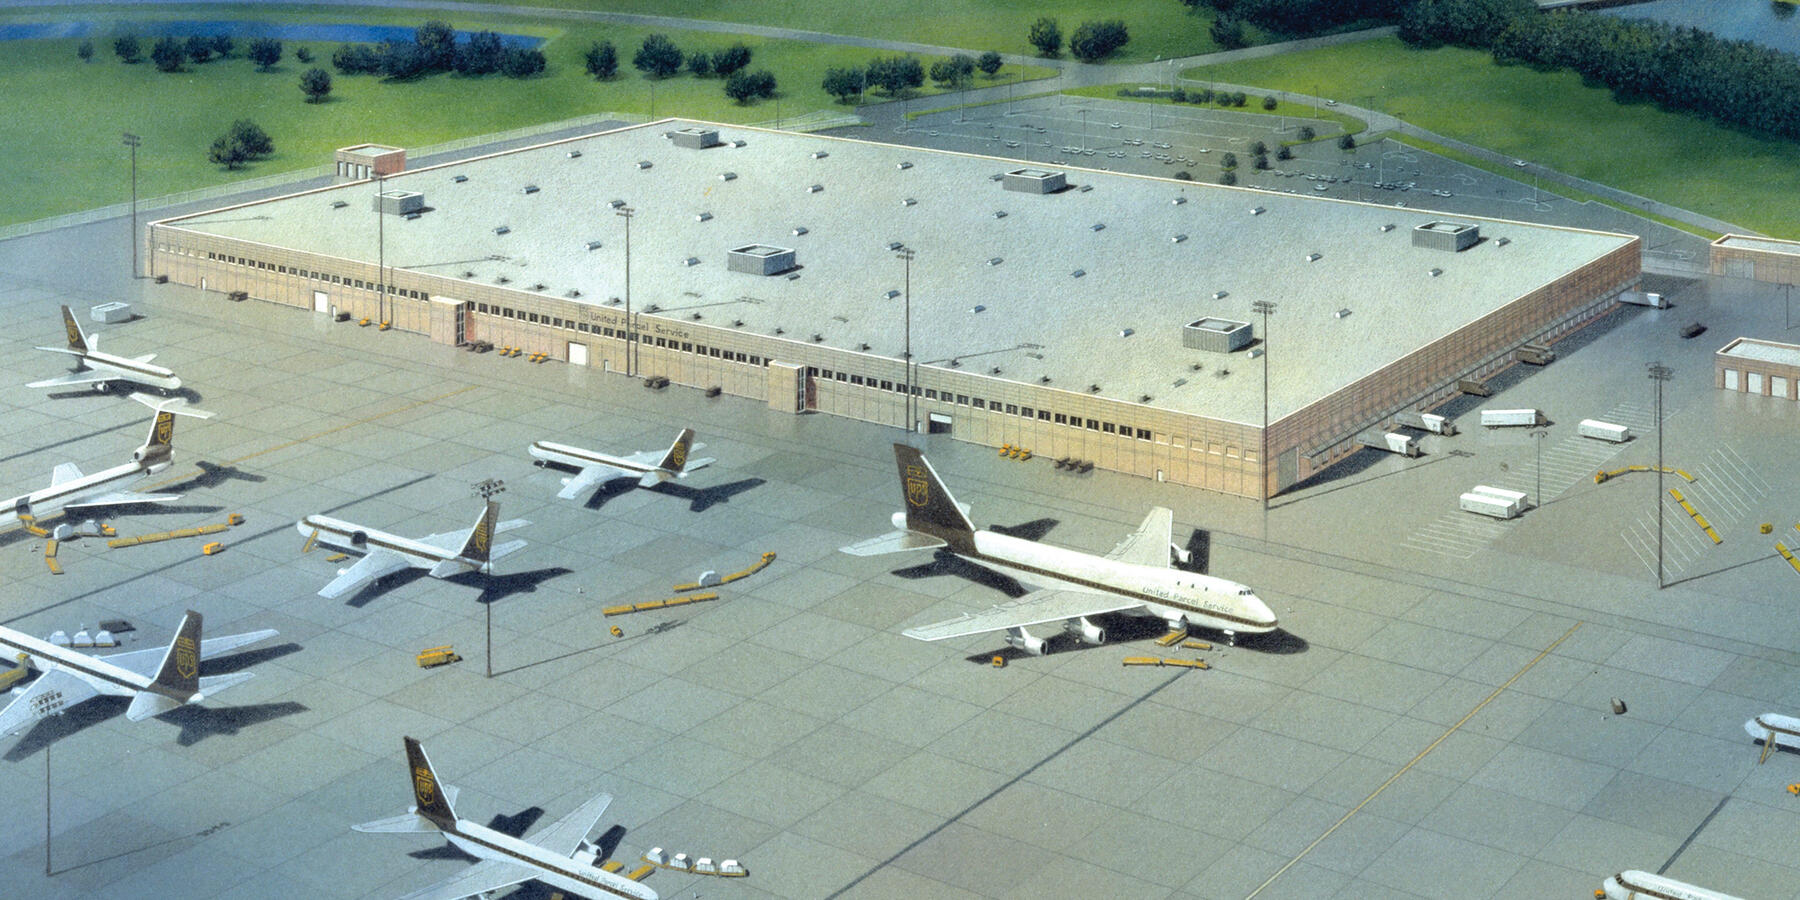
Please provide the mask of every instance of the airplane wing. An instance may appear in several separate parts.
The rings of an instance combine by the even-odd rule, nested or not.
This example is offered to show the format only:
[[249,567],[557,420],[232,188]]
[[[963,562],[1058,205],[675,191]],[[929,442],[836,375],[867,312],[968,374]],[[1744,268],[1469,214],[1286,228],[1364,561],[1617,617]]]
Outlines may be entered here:
[[30,383],[26,386],[30,388],[44,388],[85,384],[120,379],[116,373],[105,372],[97,370],[84,370]]
[[603,814],[613,799],[611,794],[601,793],[569,814],[548,826],[529,840],[533,843],[555,852],[572,856]]
[[1143,605],[1140,601],[1115,595],[1051,589],[1035,591],[982,612],[964,615],[957,618],[905,630],[903,634],[914,639],[932,641],[1111,612],[1135,608]]
[[127,491],[119,491],[90,497],[66,505],[64,509],[73,510],[87,508],[144,503],[165,503],[179,500],[182,495],[176,494],[150,494]]
[[379,549],[371,552],[344,571],[320,590],[318,595],[327,599],[335,599],[355,592],[381,578],[401,571],[411,566],[410,560],[399,554]]
[[157,354],[153,353],[138,356],[133,358],[133,361],[140,364],[149,363],[154,360]]
[[0,735],[9,734],[38,719],[36,708],[41,704],[53,703],[60,708],[69,707],[98,695],[98,691],[82,679],[60,669],[51,669],[41,675],[29,686],[10,695],[15,699],[0,712]]
[[537,872],[524,866],[498,860],[487,860],[478,863],[456,876],[423,889],[408,894],[397,900],[454,900],[483,894],[521,883],[536,877]]
[[1169,548],[1172,543],[1172,511],[1164,507],[1153,507],[1136,532],[1126,537],[1108,554],[1107,558],[1123,562],[1165,568],[1169,566]]
[[84,475],[75,463],[63,463],[56,466],[53,471],[51,486],[53,487],[71,481],[80,479]]
[[582,469],[580,473],[567,479],[564,488],[556,495],[562,499],[577,499],[585,492],[590,491],[606,482],[624,478],[633,477],[634,473],[606,465],[590,465]]
[[946,546],[945,541],[912,531],[895,531],[884,535],[868,539],[840,548],[841,553],[858,556],[875,556],[924,549],[933,549]]
[[[167,647],[156,647],[148,649],[112,654],[95,657],[149,678],[154,678],[167,651]],[[202,660],[228,653],[237,648],[258,642],[275,636],[279,633],[273,629],[264,629],[241,634],[203,638],[200,647],[200,656]]]

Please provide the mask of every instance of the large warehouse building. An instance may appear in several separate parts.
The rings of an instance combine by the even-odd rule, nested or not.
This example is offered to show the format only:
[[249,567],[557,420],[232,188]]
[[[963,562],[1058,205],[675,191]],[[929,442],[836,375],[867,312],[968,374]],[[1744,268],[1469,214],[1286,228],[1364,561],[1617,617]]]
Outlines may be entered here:
[[[1358,433],[1452,396],[1458,379],[1480,379],[1511,364],[1521,343],[1551,341],[1599,315],[1641,277],[1637,237],[1077,169],[1023,167],[1013,160],[685,121],[665,121],[154,223],[147,232],[149,274],[318,312],[342,311],[450,343],[484,340],[568,361],[761,400],[786,413],[816,411],[1091,461],[1100,467],[1250,497],[1266,497],[1354,453]],[[1259,301],[1275,303],[1265,342]]]

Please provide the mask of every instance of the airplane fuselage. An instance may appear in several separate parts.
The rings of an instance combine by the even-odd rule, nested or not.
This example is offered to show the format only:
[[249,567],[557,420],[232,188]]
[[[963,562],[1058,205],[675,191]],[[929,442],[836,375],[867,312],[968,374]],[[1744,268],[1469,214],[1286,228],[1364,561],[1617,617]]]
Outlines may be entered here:
[[1120,561],[984,530],[974,532],[974,554],[951,551],[970,562],[994,569],[1030,583],[1060,582],[1141,602],[1142,610],[1133,614],[1158,616],[1173,624],[1184,623],[1239,634],[1267,633],[1278,627],[1278,621],[1263,601],[1244,585],[1207,575]]
[[134,482],[168,467],[171,463],[166,460],[150,464],[133,461],[10,499],[0,505],[0,510],[15,517],[29,515],[40,518],[51,515],[92,495],[111,492],[122,485]]
[[1607,900],[1742,900],[1737,897],[1675,880],[1667,877],[1636,870],[1629,870],[1608,877],[1603,883],[1601,892]]
[[452,829],[440,831],[446,839],[460,850],[482,859],[495,859],[534,870],[536,879],[553,887],[592,900],[610,900],[622,897],[637,900],[657,900],[657,894],[645,885],[600,869],[590,854],[580,853],[573,857],[560,855],[545,848],[463,819],[457,819]]
[[579,469],[595,465],[602,465],[628,472],[641,474],[661,471],[656,466],[634,461],[630,459],[547,441],[535,441],[527,448],[530,455],[542,462],[570,468]]
[[89,351],[81,356],[82,362],[92,369],[117,374],[120,380],[124,380],[168,390],[180,389],[180,379],[168,368],[96,351]]
[[316,534],[316,542],[329,547],[355,553],[366,553],[374,549],[380,549],[403,555],[415,566],[429,569],[443,562],[458,562],[472,570],[480,568],[479,564],[463,559],[454,552],[419,541],[323,515],[308,515],[295,523],[298,533],[311,538]]
[[0,645],[9,657],[18,652],[26,655],[25,665],[41,672],[57,669],[80,678],[102,695],[131,696],[140,691],[157,690],[151,679],[107,662],[103,659],[58,646],[15,630],[0,627]]

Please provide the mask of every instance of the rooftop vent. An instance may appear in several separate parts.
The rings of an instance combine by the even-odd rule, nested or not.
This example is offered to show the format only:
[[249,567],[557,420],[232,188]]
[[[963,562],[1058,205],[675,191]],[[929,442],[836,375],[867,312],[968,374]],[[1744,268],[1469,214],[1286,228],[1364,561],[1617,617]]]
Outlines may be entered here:
[[884,299],[893,299],[901,296],[901,292],[896,289],[889,289],[883,293]]
[[1000,265],[1003,261],[1003,258],[999,257],[993,257],[988,260],[986,264],[991,267]]
[[574,149],[567,152],[567,157],[572,159],[579,158],[583,155],[581,150],[577,149]]
[[423,194],[415,191],[397,190],[388,190],[377,195],[373,202],[374,211],[388,214],[403,215],[422,211],[424,207]]
[[902,242],[896,241],[888,243],[886,249],[890,251],[898,251],[904,246]]
[[569,298],[578,298],[582,295],[580,289],[572,289],[566,292],[565,296]]
[[720,144],[719,135],[716,129],[692,126],[675,131],[668,136],[675,146],[690,149],[706,149]]
[[1079,278],[1084,277],[1086,273],[1084,269],[1076,269],[1071,273],[1071,277],[1075,278]]
[[453,183],[463,183],[469,180],[468,176],[463,174],[457,174],[452,177]]
[[792,235],[797,236],[806,235],[809,231],[809,229],[803,226],[797,226],[791,230]]
[[1263,207],[1257,206],[1251,208],[1249,212],[1253,216],[1261,215],[1267,210]]
[[1184,242],[1188,239],[1188,235],[1184,234],[1176,234],[1171,237],[1171,242],[1178,244]]
[[1379,229],[1381,233],[1386,233],[1394,230],[1396,226],[1390,223],[1388,224],[1383,224]]
[[722,181],[731,181],[737,178],[737,173],[728,171],[720,174],[718,178]]
[[1096,232],[1103,231],[1106,227],[1104,223],[1096,223],[1090,226],[1090,230]]
[[534,184],[527,184],[522,189],[522,193],[527,195],[539,192],[540,188]]
[[619,209],[626,206],[626,201],[622,199],[616,199],[609,201],[608,206],[613,209]]
[[1501,237],[1496,240],[1496,246],[1507,246],[1511,241],[1511,239],[1507,237]]
[[682,265],[689,267],[698,265],[700,261],[699,258],[690,256],[684,259]]
[[1066,174],[1059,172],[1026,168],[1009,171],[1002,176],[1004,190],[1035,194],[1050,194],[1067,189]]
[[1171,200],[1171,205],[1182,205],[1188,202],[1188,198],[1184,196],[1177,196]]
[[603,246],[602,242],[598,240],[587,241],[585,246],[588,251],[591,251],[599,249]]
[[1047,375],[1044,375],[1039,378],[1040,383],[1045,384],[1051,383],[1051,377]]
[[807,193],[815,193],[822,192],[825,187],[821,184],[812,184],[807,189]]
[[1315,262],[1322,258],[1321,253],[1314,252],[1307,254],[1306,259],[1307,262]]
[[792,249],[756,244],[731,249],[728,253],[728,271],[766,276],[778,274],[796,267],[796,254]]
[[1080,192],[1089,192],[1093,190],[1093,185],[1089,184],[1085,184],[1080,186],[1077,190]]
[[896,163],[896,168],[900,170],[904,170],[912,168],[914,164],[909,161],[903,161]]
[[1334,318],[1341,319],[1350,315],[1352,311],[1348,308],[1342,308],[1333,313]]
[[497,235],[504,235],[510,233],[510,227],[506,225],[502,225],[493,229],[493,233]]
[[989,176],[991,181],[999,182],[1004,180],[1006,176],[1002,173],[997,173]]
[[1413,229],[1412,242],[1414,246],[1457,252],[1467,249],[1480,241],[1478,225],[1436,221],[1417,226]]
[[402,217],[406,220],[415,220],[421,217],[423,213],[423,210],[404,213]]
[[647,170],[651,168],[653,164],[651,161],[645,160],[641,160],[636,163],[636,167],[641,170]]
[[1135,333],[1134,329],[1126,328],[1119,331],[1119,337],[1124,338],[1130,337]]
[[1442,268],[1433,267],[1428,272],[1429,275],[1434,278],[1440,276],[1443,272]]
[[1186,324],[1182,329],[1182,343],[1184,347],[1212,352],[1229,353],[1247,346],[1252,341],[1252,330],[1249,323],[1213,317],[1208,317]]
[[904,198],[901,202],[902,207],[910,207],[916,205],[918,201],[914,198]]
[[339,209],[349,206],[348,201],[343,200],[336,200],[331,203],[331,209]]
[[1229,296],[1228,292],[1223,290],[1219,290],[1212,295],[1214,300],[1221,300]]
[[713,214],[709,212],[702,212],[695,215],[696,222],[705,222],[710,220],[713,218]]
[[811,152],[811,158],[816,159],[822,159],[828,157],[829,153],[823,150]]
[[971,308],[970,312],[973,314],[978,314],[985,311],[985,305],[978,304]]
[[737,148],[742,148],[746,146],[747,142],[741,139],[737,139],[730,142],[732,147]]
[[1002,219],[1007,217],[1007,212],[1003,210],[997,210],[991,215],[995,219]]

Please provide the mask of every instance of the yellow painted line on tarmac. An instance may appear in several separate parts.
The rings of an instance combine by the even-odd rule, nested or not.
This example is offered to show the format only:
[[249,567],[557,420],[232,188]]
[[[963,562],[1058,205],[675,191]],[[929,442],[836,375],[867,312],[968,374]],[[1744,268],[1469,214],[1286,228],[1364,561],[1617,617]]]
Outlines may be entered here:
[[[316,432],[310,435],[278,444],[249,454],[225,461],[222,466],[233,466],[254,458],[311,441],[316,439],[375,421],[396,414],[441,401],[475,389],[478,385],[470,385],[462,388]],[[150,485],[148,489],[154,489],[192,479],[202,473],[198,468],[191,472]]]
[[1476,705],[1468,713],[1409,761],[1311,843],[1298,853],[1247,896],[1245,900],[1252,900],[1301,860],[1345,823],[1470,720],[1486,706],[1525,674],[1580,628],[1583,623],[1578,621],[1573,626]]

